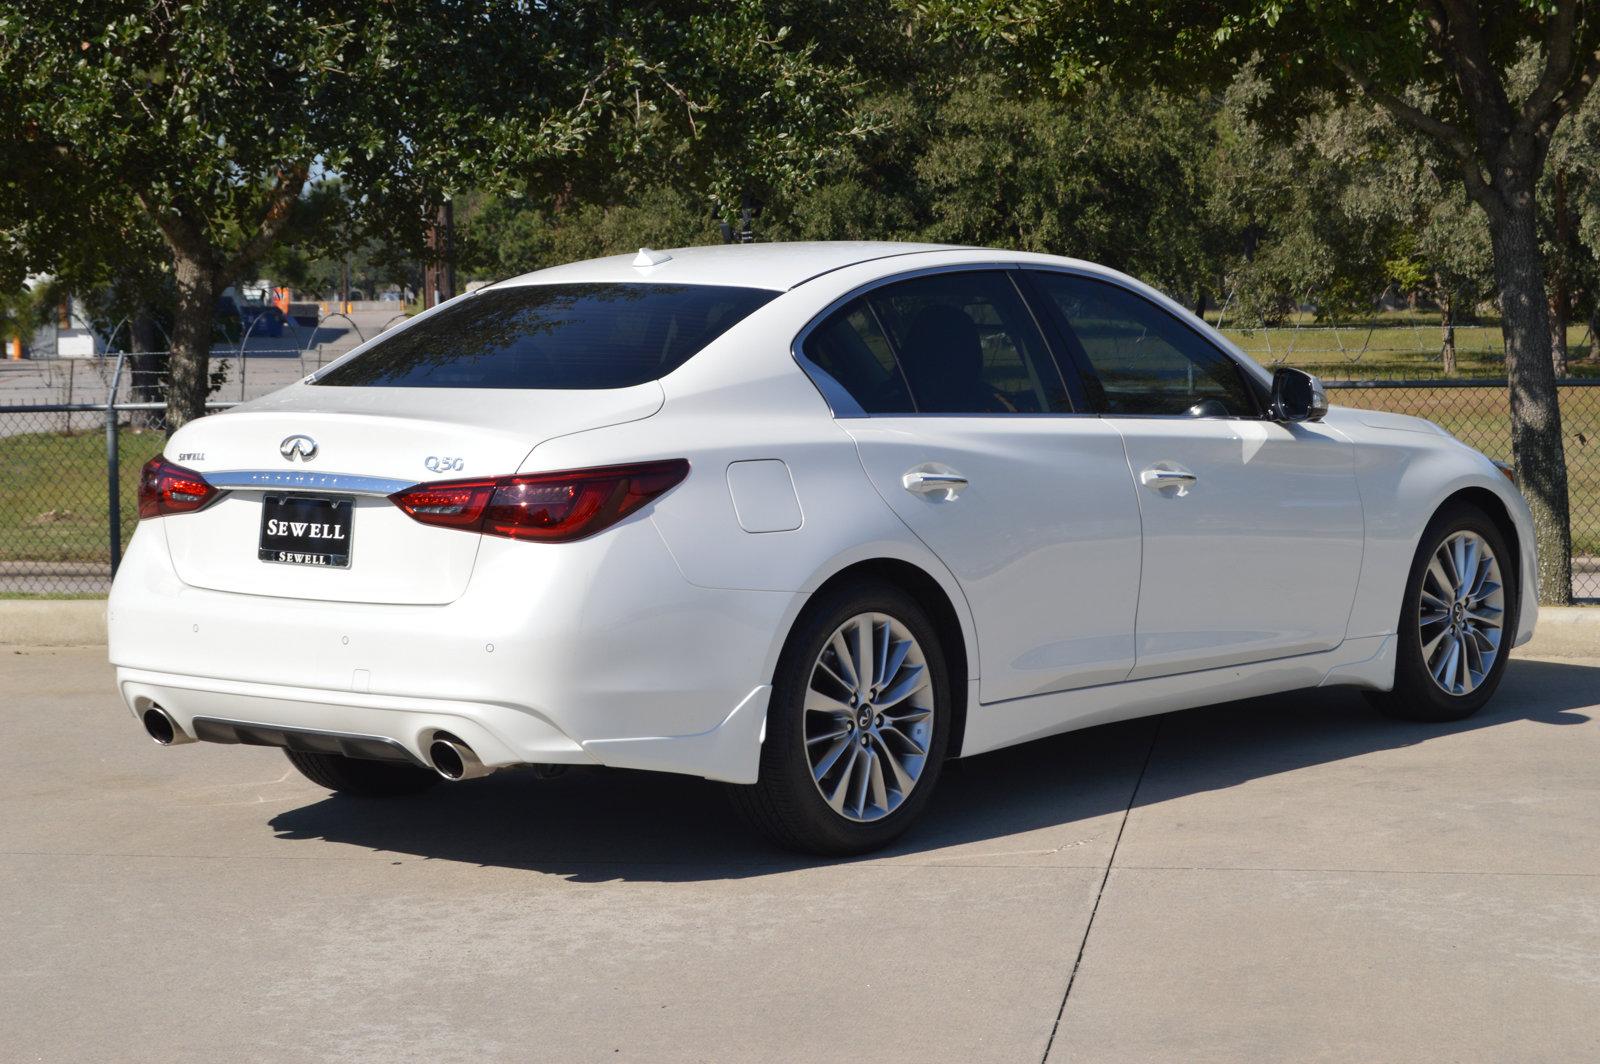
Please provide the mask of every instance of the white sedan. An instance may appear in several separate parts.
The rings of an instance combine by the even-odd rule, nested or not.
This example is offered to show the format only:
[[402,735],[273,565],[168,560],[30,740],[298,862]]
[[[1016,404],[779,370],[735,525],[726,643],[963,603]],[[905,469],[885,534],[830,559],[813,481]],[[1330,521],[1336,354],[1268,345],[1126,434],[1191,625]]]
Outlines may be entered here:
[[1269,374],[1182,307],[1128,276],[1082,261],[1033,254],[913,244],[819,243],[692,248],[572,263],[494,285],[420,315],[289,388],[183,427],[143,472],[139,526],[111,593],[110,652],[123,699],[156,741],[278,745],[307,777],[336,791],[391,795],[515,766],[607,766],[673,771],[727,782],[738,807],[780,844],[833,855],[886,844],[923,810],[946,761],[1089,725],[1321,684],[1360,687],[1391,713],[1434,721],[1464,717],[1485,703],[1536,620],[1534,539],[1528,508],[1502,468],[1423,419],[1327,406],[1316,379],[1290,368]]

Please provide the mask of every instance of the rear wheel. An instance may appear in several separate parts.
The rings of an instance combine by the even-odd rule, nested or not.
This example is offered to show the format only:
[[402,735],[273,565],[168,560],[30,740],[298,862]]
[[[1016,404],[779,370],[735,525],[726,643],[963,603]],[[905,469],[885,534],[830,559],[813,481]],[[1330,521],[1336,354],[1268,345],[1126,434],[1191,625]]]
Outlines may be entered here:
[[289,761],[307,778],[318,785],[337,792],[359,796],[386,797],[418,793],[434,786],[440,779],[436,773],[418,766],[395,762],[351,758],[340,755],[296,751],[285,749]]
[[1369,693],[1369,698],[1385,712],[1401,718],[1428,721],[1451,721],[1471,716],[1493,696],[1505,669],[1518,601],[1515,560],[1496,524],[1477,507],[1458,503],[1439,512],[1423,534],[1407,583],[1400,621],[1395,687],[1391,692]]
[[752,824],[777,843],[791,849],[827,855],[857,854],[880,848],[902,833],[926,806],[941,770],[949,739],[951,696],[945,659],[933,625],[913,598],[893,585],[871,581],[825,593],[807,607],[787,641],[775,675],[757,785],[730,787],[734,803]]

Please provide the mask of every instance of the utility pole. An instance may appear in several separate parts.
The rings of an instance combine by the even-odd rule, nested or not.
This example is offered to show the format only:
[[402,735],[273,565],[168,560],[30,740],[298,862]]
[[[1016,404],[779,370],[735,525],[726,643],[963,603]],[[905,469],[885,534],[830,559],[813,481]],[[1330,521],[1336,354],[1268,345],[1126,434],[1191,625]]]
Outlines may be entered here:
[[439,209],[427,232],[427,261],[424,266],[424,290],[422,302],[424,310],[454,297],[456,284],[453,239],[453,203],[447,200]]
[[441,210],[441,224],[443,229],[444,257],[442,296],[444,300],[452,299],[456,294],[456,283],[455,258],[453,234],[453,202],[447,199]]
[[437,265],[439,237],[437,224],[429,224],[427,231],[425,244],[426,250],[423,272],[423,279],[421,299],[422,308],[426,310],[436,305],[438,288],[438,269]]

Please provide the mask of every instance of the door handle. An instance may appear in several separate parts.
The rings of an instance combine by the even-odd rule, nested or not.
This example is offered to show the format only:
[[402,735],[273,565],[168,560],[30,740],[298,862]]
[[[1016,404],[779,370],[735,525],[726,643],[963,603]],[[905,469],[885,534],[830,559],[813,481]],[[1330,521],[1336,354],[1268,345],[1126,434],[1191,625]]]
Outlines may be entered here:
[[1185,489],[1197,482],[1196,475],[1186,470],[1151,467],[1143,470],[1139,477],[1141,484],[1158,491],[1167,488]]
[[922,470],[912,470],[902,476],[902,485],[908,492],[926,495],[940,492],[946,501],[953,500],[969,483],[965,477],[957,473],[945,473]]

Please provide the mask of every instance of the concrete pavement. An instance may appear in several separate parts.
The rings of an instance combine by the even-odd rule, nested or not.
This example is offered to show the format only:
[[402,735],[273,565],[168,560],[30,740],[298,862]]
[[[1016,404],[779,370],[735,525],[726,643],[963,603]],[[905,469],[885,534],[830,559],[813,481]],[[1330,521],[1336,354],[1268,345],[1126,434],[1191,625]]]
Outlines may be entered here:
[[877,1061],[1564,1061],[1600,1058],[1600,628],[1568,626],[1517,655],[1495,704],[1471,722],[1435,727],[1387,722],[1349,692],[1319,691],[1232,704],[1068,735],[955,765],[921,828],[883,857],[829,864],[772,852],[743,831],[709,783],[656,775],[575,771],[550,782],[510,773],[389,804],[334,798],[298,777],[276,751],[199,744],[165,751],[147,742],[115,698],[101,648],[3,648],[10,742],[0,746],[0,935],[9,946],[0,981],[0,1056],[20,1061],[872,1060]]

